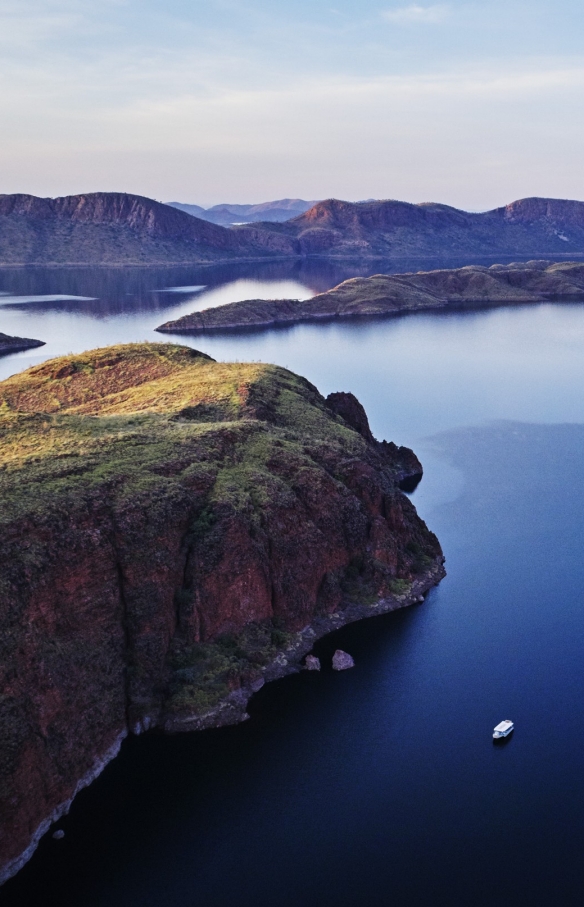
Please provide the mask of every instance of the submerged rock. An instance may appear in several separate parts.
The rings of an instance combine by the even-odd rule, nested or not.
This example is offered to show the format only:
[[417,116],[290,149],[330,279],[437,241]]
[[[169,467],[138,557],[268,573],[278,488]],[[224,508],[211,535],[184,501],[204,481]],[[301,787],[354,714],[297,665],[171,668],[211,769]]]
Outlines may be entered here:
[[61,829],[60,829],[53,832],[52,837],[52,838],[56,840],[60,840],[64,838],[65,836],[65,832]]
[[348,653],[343,650],[337,649],[333,655],[332,664],[333,670],[340,671],[354,667],[355,663],[352,657]]
[[305,669],[309,671],[321,671],[321,666],[320,659],[313,655],[307,655],[305,659]]

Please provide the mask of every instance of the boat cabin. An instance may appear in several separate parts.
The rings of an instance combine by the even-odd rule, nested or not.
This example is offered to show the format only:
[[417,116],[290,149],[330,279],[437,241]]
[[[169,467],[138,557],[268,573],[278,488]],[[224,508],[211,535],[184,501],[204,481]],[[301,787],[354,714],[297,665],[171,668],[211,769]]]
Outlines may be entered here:
[[509,720],[503,720],[494,728],[493,739],[499,739],[507,736],[513,731],[514,727],[513,721]]

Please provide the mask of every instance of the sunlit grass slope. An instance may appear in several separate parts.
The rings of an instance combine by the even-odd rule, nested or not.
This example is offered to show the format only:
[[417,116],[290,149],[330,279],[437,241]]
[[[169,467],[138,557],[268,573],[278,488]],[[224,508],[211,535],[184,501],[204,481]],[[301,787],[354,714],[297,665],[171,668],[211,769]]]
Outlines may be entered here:
[[[0,490],[3,500],[3,517],[8,518],[11,510],[36,509],[58,495],[76,494],[85,486],[115,480],[129,489],[149,483],[173,483],[183,472],[206,471],[212,462],[229,472],[251,459],[256,470],[264,459],[269,458],[267,447],[283,432],[278,443],[295,446],[303,438],[291,436],[289,429],[309,435],[311,439],[347,445],[355,455],[364,445],[363,440],[329,412],[317,391],[305,380],[281,368],[262,364],[218,363],[196,350],[168,344],[131,344],[54,359],[0,383]],[[229,442],[226,448],[225,439],[229,427]]]

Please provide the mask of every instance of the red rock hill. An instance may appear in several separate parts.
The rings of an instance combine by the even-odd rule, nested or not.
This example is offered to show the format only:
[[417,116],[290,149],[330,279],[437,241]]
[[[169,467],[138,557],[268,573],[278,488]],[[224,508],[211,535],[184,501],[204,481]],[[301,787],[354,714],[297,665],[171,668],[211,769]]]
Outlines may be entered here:
[[261,224],[262,230],[279,231],[297,239],[301,254],[323,254],[341,256],[426,257],[514,255],[519,254],[537,258],[584,253],[584,203],[576,201],[536,198],[514,201],[508,206],[481,213],[470,213],[437,203],[413,204],[392,200],[353,203],[332,199],[320,202],[305,213],[281,225]]
[[289,239],[270,236],[257,231],[244,235],[196,218],[172,207],[144,197],[121,193],[103,193],[99,192],[53,199],[24,195],[0,195],[0,264],[15,264],[90,263],[95,264],[192,262],[264,257],[272,252],[291,253],[292,247]]

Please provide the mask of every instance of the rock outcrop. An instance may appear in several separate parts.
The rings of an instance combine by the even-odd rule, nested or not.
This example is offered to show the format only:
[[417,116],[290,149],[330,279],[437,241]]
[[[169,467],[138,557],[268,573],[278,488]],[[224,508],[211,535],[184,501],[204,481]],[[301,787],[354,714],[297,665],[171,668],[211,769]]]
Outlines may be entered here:
[[332,665],[333,670],[338,671],[347,670],[355,666],[354,658],[345,651],[338,648],[333,654]]
[[305,300],[246,300],[189,314],[160,326],[155,330],[165,333],[193,333],[262,327],[335,318],[392,315],[409,312],[505,305],[530,304],[547,301],[584,301],[584,263],[551,263],[545,260],[506,265],[477,266],[412,273],[357,277],[345,281],[329,291]]
[[344,394],[326,402],[311,384],[284,369],[258,364],[223,364],[187,347],[138,343],[50,361],[0,383],[0,815],[0,871],[3,879],[15,872],[83,785],[89,783],[116,754],[125,735],[156,727],[174,731],[230,723],[244,718],[246,701],[266,681],[296,669],[318,637],[348,621],[411,604],[444,575],[441,547],[397,486],[404,473],[404,450],[373,440],[358,401]]
[[11,336],[0,332],[0,355],[16,352],[39,347],[44,345],[44,341],[34,339]]
[[313,655],[306,655],[304,666],[306,670],[311,671],[321,671],[321,664],[319,658]]

